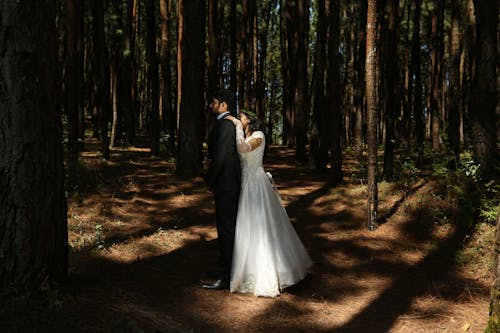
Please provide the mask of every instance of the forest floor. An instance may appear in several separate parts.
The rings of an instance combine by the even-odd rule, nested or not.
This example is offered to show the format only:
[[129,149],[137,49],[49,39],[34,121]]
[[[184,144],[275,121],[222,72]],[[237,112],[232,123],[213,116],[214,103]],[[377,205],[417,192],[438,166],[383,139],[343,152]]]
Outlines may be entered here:
[[315,263],[306,279],[274,298],[265,298],[244,294],[205,290],[200,286],[208,279],[206,272],[214,269],[217,253],[212,196],[201,178],[187,180],[175,176],[173,160],[150,157],[147,148],[113,149],[110,161],[102,161],[96,143],[83,152],[80,170],[68,201],[70,257],[70,287],[64,292],[48,289],[37,299],[30,301],[29,308],[11,305],[0,322],[0,332],[313,332],[483,332],[487,322],[494,227],[481,225],[474,235],[465,235],[452,226],[459,212],[453,209],[437,183],[423,179],[379,183],[379,215],[384,222],[375,232],[364,229],[366,217],[366,191],[355,160],[346,155],[344,183],[333,186],[326,178],[293,163],[293,151],[285,147],[271,146],[265,160],[265,168],[272,172],[292,223]]

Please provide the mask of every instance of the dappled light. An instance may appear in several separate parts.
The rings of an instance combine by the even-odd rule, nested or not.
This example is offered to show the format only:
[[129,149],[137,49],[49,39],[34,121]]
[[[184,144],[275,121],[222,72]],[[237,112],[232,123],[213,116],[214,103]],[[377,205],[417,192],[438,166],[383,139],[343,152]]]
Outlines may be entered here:
[[[366,186],[356,180],[333,186],[327,177],[308,172],[296,177],[296,170],[287,164],[291,149],[271,145],[265,165],[273,174],[291,221],[315,263],[306,279],[287,289],[278,298],[264,298],[246,294],[232,294],[227,291],[214,292],[200,288],[202,281],[207,280],[206,272],[214,267],[217,251],[213,201],[202,180],[187,182],[173,174],[171,162],[152,158],[144,151],[112,152],[113,162],[98,166],[101,181],[94,190],[75,193],[69,200],[70,264],[71,296],[57,295],[54,301],[62,305],[37,311],[33,321],[37,326],[57,329],[86,330],[107,328],[111,330],[145,330],[167,332],[209,331],[342,332],[374,331],[379,332],[432,332],[436,326],[456,331],[467,325],[469,332],[478,332],[486,324],[488,295],[488,278],[479,279],[454,261],[465,235],[452,225],[436,218],[433,209],[441,204],[431,194],[437,188],[421,179],[407,189],[396,183],[387,183],[381,186],[381,212],[387,221],[372,233],[364,228]],[[91,160],[98,157],[89,152],[81,162],[89,167],[97,167]],[[57,319],[57,325],[44,321],[47,316]],[[449,211],[449,219],[453,219],[453,211]]]

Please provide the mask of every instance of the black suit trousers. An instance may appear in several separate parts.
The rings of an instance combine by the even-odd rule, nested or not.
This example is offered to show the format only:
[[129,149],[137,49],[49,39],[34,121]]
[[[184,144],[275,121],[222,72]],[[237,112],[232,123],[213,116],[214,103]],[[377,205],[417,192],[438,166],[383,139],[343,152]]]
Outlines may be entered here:
[[229,282],[230,276],[234,244],[236,221],[239,198],[239,187],[235,190],[229,191],[216,191],[214,194],[216,213],[216,224],[218,236],[218,244],[220,253],[219,264],[219,268],[221,272],[221,278]]

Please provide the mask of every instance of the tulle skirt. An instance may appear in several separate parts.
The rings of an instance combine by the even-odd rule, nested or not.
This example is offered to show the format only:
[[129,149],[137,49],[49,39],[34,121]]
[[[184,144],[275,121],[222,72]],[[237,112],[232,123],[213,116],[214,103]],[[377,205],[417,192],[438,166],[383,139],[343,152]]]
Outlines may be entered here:
[[250,172],[245,169],[240,195],[235,237],[230,287],[231,292],[237,292],[252,293],[257,296],[268,296],[273,297],[279,295],[282,289],[296,283],[304,278],[312,262],[297,234],[291,224],[278,194],[276,193],[262,167]]

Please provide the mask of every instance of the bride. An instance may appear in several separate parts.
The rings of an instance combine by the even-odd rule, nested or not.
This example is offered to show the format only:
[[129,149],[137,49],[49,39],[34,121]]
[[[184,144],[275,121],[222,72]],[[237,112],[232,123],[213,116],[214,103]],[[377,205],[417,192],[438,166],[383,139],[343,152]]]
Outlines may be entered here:
[[230,292],[237,292],[252,293],[257,296],[268,296],[273,297],[279,295],[282,289],[296,283],[305,277],[308,269],[312,262],[304,247],[290,222],[278,194],[274,190],[269,178],[264,171],[262,162],[265,146],[265,136],[259,127],[262,123],[257,119],[250,119],[245,113],[240,113],[238,119],[231,116],[227,117],[236,125],[236,141],[242,168],[242,182],[238,208],[230,286]]

